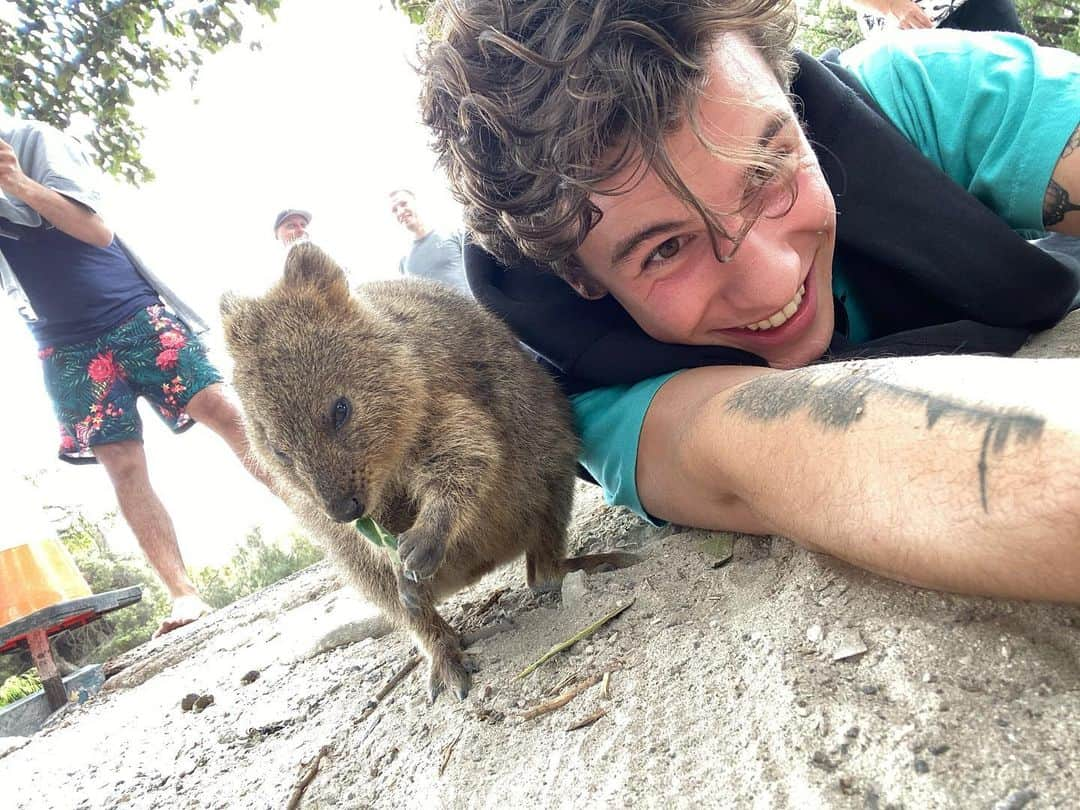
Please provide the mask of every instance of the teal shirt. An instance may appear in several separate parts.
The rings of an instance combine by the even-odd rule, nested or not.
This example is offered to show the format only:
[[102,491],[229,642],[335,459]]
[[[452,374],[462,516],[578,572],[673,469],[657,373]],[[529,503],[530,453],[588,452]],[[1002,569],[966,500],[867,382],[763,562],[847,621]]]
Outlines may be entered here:
[[[1080,120],[1080,58],[1070,52],[1039,47],[1019,35],[940,30],[900,31],[863,43],[840,56],[842,65],[851,70],[900,131],[926,156],[1015,229],[1028,232],[1042,231],[1042,200],[1053,171],[1067,141]],[[605,490],[607,502],[625,506],[647,519],[636,489],[636,465],[639,435],[646,412],[656,392],[675,374],[667,374],[631,385],[597,389],[572,397],[577,427],[583,443],[582,463]],[[845,308],[850,325],[848,337],[857,342],[869,337],[871,326],[847,290],[842,267],[834,267],[833,292],[846,295]]]

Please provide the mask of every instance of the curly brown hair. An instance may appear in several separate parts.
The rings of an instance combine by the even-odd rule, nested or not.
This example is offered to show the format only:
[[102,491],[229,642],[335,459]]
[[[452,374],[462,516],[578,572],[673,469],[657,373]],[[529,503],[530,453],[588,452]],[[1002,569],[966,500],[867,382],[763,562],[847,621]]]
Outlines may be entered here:
[[[665,148],[664,138],[687,121],[707,149],[718,150],[705,139],[695,115],[696,100],[706,81],[711,54],[720,34],[740,31],[758,48],[786,91],[795,67],[790,49],[797,19],[791,0],[441,0],[432,17],[432,40],[421,52],[421,116],[434,134],[433,144],[475,239],[506,265],[526,257],[548,266],[568,281],[583,278],[574,253],[601,215],[590,194],[623,192],[604,183],[627,167],[650,166],[671,190],[704,219],[718,257],[717,236],[737,241],[749,223],[736,236],[725,232],[718,213],[709,210],[681,181]],[[723,155],[775,172],[770,156],[752,148]]]

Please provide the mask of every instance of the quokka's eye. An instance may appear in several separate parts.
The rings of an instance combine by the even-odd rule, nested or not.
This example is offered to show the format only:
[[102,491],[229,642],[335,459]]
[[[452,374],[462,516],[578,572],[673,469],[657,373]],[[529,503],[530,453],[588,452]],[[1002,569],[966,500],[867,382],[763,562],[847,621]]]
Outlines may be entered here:
[[334,426],[335,430],[340,430],[347,422],[351,414],[351,404],[346,397],[340,397],[334,404],[332,414]]
[[278,460],[283,464],[289,466],[292,464],[290,456],[271,444],[270,448]]

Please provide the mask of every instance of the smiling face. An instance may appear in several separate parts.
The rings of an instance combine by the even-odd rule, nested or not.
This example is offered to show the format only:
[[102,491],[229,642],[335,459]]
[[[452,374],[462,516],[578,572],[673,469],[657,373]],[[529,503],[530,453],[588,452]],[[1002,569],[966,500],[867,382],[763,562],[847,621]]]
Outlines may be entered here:
[[306,228],[308,224],[308,219],[299,214],[292,214],[284,219],[275,231],[277,239],[287,246],[300,239],[306,236]]
[[[835,237],[835,210],[829,189],[784,91],[756,50],[741,35],[723,34],[711,58],[708,80],[697,106],[700,130],[715,150],[710,150],[686,123],[665,140],[669,156],[682,182],[737,240],[717,239],[723,262],[716,257],[706,223],[653,172],[627,167],[604,186],[622,193],[591,196],[603,215],[576,252],[586,277],[584,285],[591,294],[611,293],[649,335],[667,343],[729,346],[757,354],[775,368],[794,368],[820,358],[833,333],[831,269]],[[719,155],[745,152],[759,146],[770,158],[768,171]],[[722,213],[742,210],[747,216]]]
[[390,195],[391,207],[391,212],[395,219],[416,236],[425,233],[425,226],[418,213],[415,199],[411,193],[404,191],[395,191]]

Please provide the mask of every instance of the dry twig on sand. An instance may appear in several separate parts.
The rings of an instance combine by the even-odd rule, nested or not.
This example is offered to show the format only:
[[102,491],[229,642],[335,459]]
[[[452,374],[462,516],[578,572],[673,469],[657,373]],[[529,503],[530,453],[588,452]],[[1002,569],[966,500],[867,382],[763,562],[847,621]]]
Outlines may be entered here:
[[566,731],[570,732],[590,726],[598,720],[606,715],[606,710],[601,709],[573,723],[567,727]]
[[439,768],[438,775],[442,776],[449,762],[455,746],[460,739],[464,731],[464,727],[462,727],[455,738],[448,744],[444,750],[443,757]]
[[286,810],[296,810],[299,806],[300,802],[307,787],[312,782],[318,771],[322,759],[329,753],[331,745],[324,745],[319,750],[317,754],[306,768],[299,781],[293,790],[286,806]]
[[552,647],[549,651],[516,675],[515,679],[521,679],[530,674],[545,662],[564,650],[568,649],[578,642],[588,637],[629,608],[635,601],[631,600],[626,604],[621,606],[579,632],[572,637]]
[[354,725],[362,722],[369,717],[391,691],[399,685],[410,672],[418,666],[422,659],[422,655],[416,654],[409,658],[406,662],[384,685],[356,719]]
[[596,674],[572,686],[557,697],[539,704],[521,713],[521,717],[526,720],[531,720],[542,715],[558,709],[564,706],[576,697],[601,681],[602,675]]

